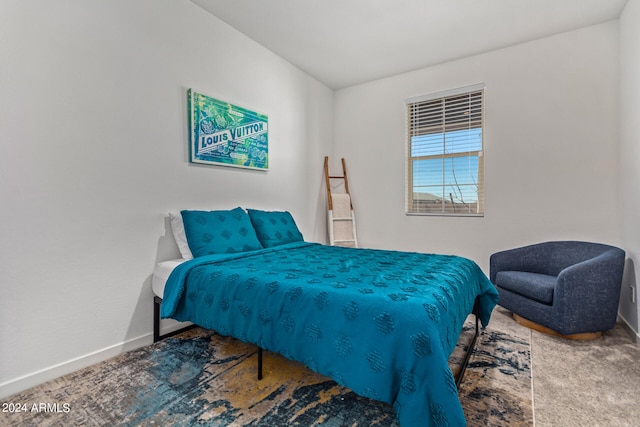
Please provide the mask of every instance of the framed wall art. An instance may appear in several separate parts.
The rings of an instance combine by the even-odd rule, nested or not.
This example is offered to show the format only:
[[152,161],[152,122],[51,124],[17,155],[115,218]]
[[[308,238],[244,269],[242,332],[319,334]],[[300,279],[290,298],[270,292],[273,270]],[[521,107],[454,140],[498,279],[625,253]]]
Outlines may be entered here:
[[269,161],[268,150],[268,117],[263,114],[216,99],[189,89],[188,94],[188,104],[190,135],[190,162],[197,163],[237,167],[261,170],[268,170]]

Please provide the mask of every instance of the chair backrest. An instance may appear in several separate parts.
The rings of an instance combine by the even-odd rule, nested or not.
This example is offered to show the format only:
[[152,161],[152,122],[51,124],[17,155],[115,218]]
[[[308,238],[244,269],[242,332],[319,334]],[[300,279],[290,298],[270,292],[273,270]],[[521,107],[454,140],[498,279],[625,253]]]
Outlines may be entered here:
[[620,249],[613,246],[598,243],[577,241],[552,241],[535,245],[541,255],[545,260],[542,265],[545,270],[543,273],[556,276],[564,269],[568,267],[599,256],[609,251],[621,251],[624,261],[624,252]]

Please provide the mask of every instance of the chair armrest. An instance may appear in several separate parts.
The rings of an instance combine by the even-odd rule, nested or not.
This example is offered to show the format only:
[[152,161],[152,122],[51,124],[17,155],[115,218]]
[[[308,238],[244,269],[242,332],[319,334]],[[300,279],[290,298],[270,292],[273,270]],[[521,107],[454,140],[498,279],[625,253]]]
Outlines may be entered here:
[[495,279],[498,272],[503,271],[545,272],[547,268],[544,268],[546,261],[544,243],[531,245],[502,251],[495,253],[490,256],[490,281],[495,284]]
[[557,279],[557,284],[554,293],[554,305],[565,310],[586,312],[590,316],[597,316],[597,313],[613,313],[617,312],[625,260],[625,252],[618,248],[613,248],[596,257],[568,267],[561,271]]

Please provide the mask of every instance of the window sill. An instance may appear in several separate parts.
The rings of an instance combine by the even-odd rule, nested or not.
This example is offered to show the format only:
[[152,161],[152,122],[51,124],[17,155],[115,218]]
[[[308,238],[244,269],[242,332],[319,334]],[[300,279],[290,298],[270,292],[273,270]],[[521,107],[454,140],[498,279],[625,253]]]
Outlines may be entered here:
[[423,213],[405,212],[406,217],[407,216],[426,216],[449,217],[484,217],[484,213],[477,214],[473,214],[451,213]]

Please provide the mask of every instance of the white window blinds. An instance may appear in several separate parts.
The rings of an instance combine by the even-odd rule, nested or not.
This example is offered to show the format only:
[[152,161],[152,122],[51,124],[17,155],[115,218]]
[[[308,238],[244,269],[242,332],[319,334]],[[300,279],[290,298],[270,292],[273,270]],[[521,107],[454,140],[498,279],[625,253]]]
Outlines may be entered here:
[[406,209],[408,214],[465,215],[481,216],[484,210],[483,153],[483,111],[484,85],[477,85],[415,98],[407,99],[407,204]]

